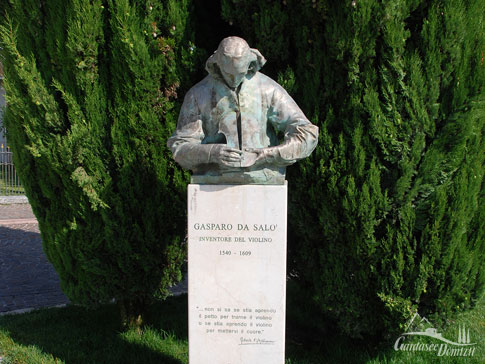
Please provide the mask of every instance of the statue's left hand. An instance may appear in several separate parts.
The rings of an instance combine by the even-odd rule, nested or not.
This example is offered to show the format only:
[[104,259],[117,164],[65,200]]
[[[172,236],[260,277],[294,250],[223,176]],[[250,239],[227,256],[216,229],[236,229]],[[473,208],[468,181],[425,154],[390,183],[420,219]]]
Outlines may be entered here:
[[274,163],[275,158],[277,154],[277,150],[273,147],[269,147],[271,148],[246,148],[245,151],[247,153],[252,153],[256,155],[253,164],[252,162],[252,166],[255,166],[263,164],[270,164]]

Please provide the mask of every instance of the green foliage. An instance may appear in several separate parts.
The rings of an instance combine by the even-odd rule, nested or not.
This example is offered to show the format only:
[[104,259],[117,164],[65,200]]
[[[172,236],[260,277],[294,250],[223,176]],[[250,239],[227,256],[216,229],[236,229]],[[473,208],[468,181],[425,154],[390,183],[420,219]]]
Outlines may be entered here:
[[175,127],[178,104],[177,94],[179,87],[186,88],[198,54],[192,44],[193,32],[190,26],[190,1],[98,0],[43,1],[33,0],[10,0],[1,4],[6,16],[0,28],[8,106],[5,119],[17,169],[38,220],[45,251],[59,274],[63,290],[73,302],[91,305],[116,300],[136,309],[155,297],[166,297],[168,288],[180,279],[180,267],[184,260],[185,212],[185,187],[188,176],[173,163],[165,141]]
[[335,2],[323,0],[246,1],[222,0],[222,12],[225,19],[241,27],[246,38],[269,59],[269,74],[288,87],[303,110],[320,128],[319,146],[310,158],[289,169],[290,193],[290,246],[294,265],[304,282],[313,288],[313,297],[323,311],[336,319],[343,330],[352,335],[388,333],[402,325],[417,310],[426,314],[434,312],[443,317],[453,310],[469,307],[485,288],[484,194],[483,190],[485,107],[484,23],[483,0],[452,1],[355,1]]
[[[483,0],[449,1],[348,1],[337,3],[325,0],[221,0],[222,16],[270,61],[264,70],[284,85],[320,130],[319,146],[311,157],[290,168],[290,256],[292,265],[322,311],[336,319],[341,329],[352,335],[387,333],[399,328],[416,310],[444,317],[452,310],[470,307],[485,287],[484,189],[485,67],[483,58],[485,50]],[[192,1],[94,0],[9,0],[0,2],[0,12],[7,14],[0,29],[8,102],[5,118],[17,168],[40,225],[46,253],[59,272],[64,290],[73,301],[89,305],[116,299],[129,308],[139,306],[156,296],[166,296],[168,286],[178,280],[184,255],[185,187],[187,176],[171,161],[165,142],[175,126],[179,95],[195,82],[191,76],[204,65],[201,57],[206,51],[195,47],[192,25],[197,23],[207,37],[199,43],[212,44],[215,33],[204,19],[194,20]],[[197,14],[204,14],[203,3],[197,1]]]
[[[76,306],[43,310],[18,315],[0,316],[0,358],[3,358],[2,364],[64,364],[100,363],[107,364],[144,364],[148,363],[183,364],[188,363],[187,326],[187,295],[170,298],[151,307],[148,316],[149,326],[140,334],[133,330],[120,333],[116,312],[112,305],[103,306],[95,310],[89,310]],[[408,364],[425,363],[456,364],[482,364],[485,353],[485,343],[479,339],[474,355],[466,357],[442,356],[437,360],[436,352],[416,351],[394,351],[392,347],[396,338],[391,342],[377,347],[368,340],[355,340],[336,334],[335,330],[325,327],[323,331],[313,328],[298,327],[295,315],[299,311],[307,315],[314,314],[314,309],[305,302],[295,302],[301,298],[296,294],[290,294],[287,310],[286,364]],[[473,340],[484,337],[485,333],[483,318],[485,311],[485,297],[482,298],[474,309],[456,316],[446,327],[436,327],[447,338],[457,337],[457,328],[465,326],[470,330],[470,336]],[[424,338],[419,336],[416,341],[409,338],[414,343],[422,343]],[[289,285],[290,292],[296,287]]]

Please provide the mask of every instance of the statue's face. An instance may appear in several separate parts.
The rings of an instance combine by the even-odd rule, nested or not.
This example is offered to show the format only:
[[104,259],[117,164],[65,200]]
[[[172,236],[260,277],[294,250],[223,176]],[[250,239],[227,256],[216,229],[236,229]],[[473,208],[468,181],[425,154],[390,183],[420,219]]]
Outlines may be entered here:
[[250,58],[245,55],[238,57],[233,57],[224,55],[219,65],[220,70],[223,77],[228,86],[235,89],[241,84],[247,74],[250,62]]

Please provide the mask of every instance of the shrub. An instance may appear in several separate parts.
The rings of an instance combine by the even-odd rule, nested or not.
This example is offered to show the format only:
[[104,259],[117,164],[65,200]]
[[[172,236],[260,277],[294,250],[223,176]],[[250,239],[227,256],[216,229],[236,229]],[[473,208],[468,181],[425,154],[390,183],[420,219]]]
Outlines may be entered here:
[[72,301],[87,305],[94,305],[115,299],[120,305],[125,323],[138,325],[144,306],[154,298],[167,296],[168,288],[180,279],[180,268],[185,256],[185,187],[188,176],[173,163],[165,141],[175,127],[177,113],[177,94],[179,87],[187,87],[198,54],[191,41],[193,32],[190,26],[190,1],[94,0],[52,0],[47,1],[11,0],[0,5],[6,16],[0,29],[4,58],[8,107],[6,111],[5,122],[13,149],[16,166],[39,224],[45,251],[60,276],[62,289]]
[[305,112],[320,128],[319,145],[311,158],[289,169],[290,201],[290,246],[295,267],[304,283],[311,285],[313,297],[323,311],[337,320],[342,330],[352,335],[388,333],[396,329],[415,312],[447,314],[453,310],[469,306],[482,293],[485,282],[484,195],[483,189],[485,105],[484,24],[483,1],[355,1],[335,2],[323,0],[248,1],[222,0],[222,13],[224,18],[240,27],[252,46],[258,48],[274,66],[268,69],[291,93]]

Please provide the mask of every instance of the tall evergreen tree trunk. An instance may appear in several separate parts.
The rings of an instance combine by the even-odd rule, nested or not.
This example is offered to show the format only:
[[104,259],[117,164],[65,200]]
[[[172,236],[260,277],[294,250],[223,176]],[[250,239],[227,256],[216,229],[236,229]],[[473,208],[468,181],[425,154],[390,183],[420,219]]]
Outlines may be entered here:
[[142,327],[145,322],[145,316],[147,307],[147,303],[141,300],[137,299],[129,299],[118,302],[122,326],[126,329],[133,329],[137,331],[137,332],[141,332]]

